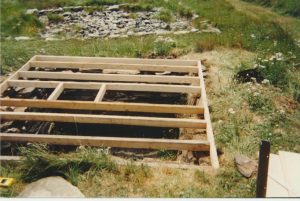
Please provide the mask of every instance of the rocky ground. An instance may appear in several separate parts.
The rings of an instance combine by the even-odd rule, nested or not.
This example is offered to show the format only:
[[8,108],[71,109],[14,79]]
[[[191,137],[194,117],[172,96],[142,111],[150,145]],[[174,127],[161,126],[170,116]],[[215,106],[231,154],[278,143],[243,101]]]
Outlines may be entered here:
[[[33,14],[38,15],[41,22],[45,24],[45,28],[39,35],[46,40],[51,40],[75,38],[87,39],[88,38],[113,38],[126,37],[134,35],[139,36],[153,34],[158,34],[158,35],[171,33],[178,34],[184,34],[194,32],[211,32],[220,33],[220,30],[212,26],[205,21],[203,21],[204,29],[202,30],[197,29],[192,26],[192,21],[200,16],[194,14],[191,19],[175,17],[174,21],[170,22],[166,22],[158,18],[161,8],[155,8],[150,11],[128,12],[124,11],[119,5],[114,5],[112,6],[106,6],[101,10],[89,11],[90,7],[63,7],[45,10],[31,9],[27,10],[27,14]],[[56,20],[49,18],[50,15],[55,15]]]

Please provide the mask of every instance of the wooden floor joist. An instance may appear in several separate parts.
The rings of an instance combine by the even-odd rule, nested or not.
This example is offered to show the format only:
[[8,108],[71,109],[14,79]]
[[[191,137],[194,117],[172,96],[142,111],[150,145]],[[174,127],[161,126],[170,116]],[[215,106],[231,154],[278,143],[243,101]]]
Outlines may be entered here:
[[167,76],[139,75],[133,75],[111,74],[105,74],[85,73],[81,73],[59,72],[38,72],[24,71],[20,71],[19,73],[19,77],[26,78],[50,79],[61,80],[79,80],[102,81],[109,81],[128,82],[132,82],[155,83],[164,83],[195,84],[199,83],[199,78],[190,76]]
[[[0,141],[42,143],[64,145],[104,146],[111,147],[137,148],[171,150],[209,151],[211,166],[215,169],[219,169],[218,157],[214,139],[201,63],[197,60],[144,59],[126,58],[53,56],[37,55],[32,58],[21,68],[0,85],[1,96],[0,101],[0,106],[23,107],[27,107],[26,112],[10,111],[0,111],[1,121],[37,121],[94,124],[122,125],[151,127],[200,129],[205,131],[207,141],[193,140],[139,138],[117,137],[104,137],[100,135],[108,135],[99,130],[99,136],[81,136],[65,133],[69,135],[59,135],[33,134],[0,133]],[[196,105],[180,105],[181,99],[176,102],[169,93],[188,94],[200,99]],[[32,96],[15,96],[16,93],[22,92],[21,88],[40,88],[53,90],[42,90],[44,94],[42,98],[36,100],[34,89]],[[140,75],[103,73],[104,69],[127,70],[139,70]],[[153,104],[145,101],[149,101],[148,94],[154,97],[166,97],[169,104],[158,104],[162,100],[153,100]],[[117,102],[123,98],[125,92],[134,92],[129,102]],[[76,98],[65,91],[70,89],[77,90]],[[112,99],[108,98],[111,91],[121,96]],[[90,90],[94,90],[96,95],[91,95]],[[185,115],[179,119],[177,114]],[[66,101],[61,95],[67,95]],[[86,98],[81,93],[88,94]],[[65,69],[70,69],[66,73]]]
[[[64,89],[82,89],[99,90],[103,84],[106,84],[106,90],[127,91],[134,91],[157,92],[180,93],[190,93],[199,94],[201,89],[200,86],[191,86],[177,85],[157,84],[127,83],[110,83],[80,82],[64,82]],[[39,88],[56,88],[62,81],[47,81],[25,80],[12,80],[7,82],[9,87],[22,87],[26,88],[30,87]]]
[[0,133],[0,137],[2,141],[19,142],[32,142],[52,144],[67,145],[73,145],[96,146],[114,147],[135,148],[155,149],[174,150],[179,150],[202,151],[208,151],[210,146],[208,141],[190,140],[161,139],[145,138],[135,138],[113,137],[98,137],[94,136],[62,135],[49,135],[41,134],[37,135],[33,134],[18,134],[4,133]]
[[136,112],[155,113],[159,113],[182,114],[203,114],[204,111],[202,107],[196,106],[182,105],[160,104],[135,103],[111,102],[95,102],[79,101],[57,100],[56,101],[32,99],[16,99],[0,98],[0,105],[3,106],[27,107],[38,108],[48,108],[63,109],[86,110],[92,110],[115,111]]
[[167,118],[152,117],[130,116],[106,115],[96,115],[80,114],[58,113],[49,113],[27,112],[0,112],[2,120],[37,121],[63,122],[76,123],[104,124],[130,125],[135,126],[143,126],[162,127],[185,128],[206,128],[206,120],[192,119]]
[[172,72],[191,73],[198,73],[197,68],[198,67],[192,66],[176,66],[164,65],[142,64],[134,64],[112,63],[106,63],[88,62],[90,63],[84,62],[79,62],[49,61],[34,61],[30,62],[30,67],[49,68],[53,69],[54,68],[59,69],[57,68],[80,69],[111,69],[132,70],[146,71],[155,72],[159,72],[168,71]]

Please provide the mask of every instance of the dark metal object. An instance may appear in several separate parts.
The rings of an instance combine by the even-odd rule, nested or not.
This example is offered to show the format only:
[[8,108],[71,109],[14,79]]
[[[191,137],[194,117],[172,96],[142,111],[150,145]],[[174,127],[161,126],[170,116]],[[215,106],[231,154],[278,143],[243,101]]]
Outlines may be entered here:
[[260,147],[259,158],[258,171],[257,176],[257,180],[256,197],[259,198],[265,198],[266,196],[267,183],[268,173],[269,162],[270,148],[270,143],[267,141],[261,141]]

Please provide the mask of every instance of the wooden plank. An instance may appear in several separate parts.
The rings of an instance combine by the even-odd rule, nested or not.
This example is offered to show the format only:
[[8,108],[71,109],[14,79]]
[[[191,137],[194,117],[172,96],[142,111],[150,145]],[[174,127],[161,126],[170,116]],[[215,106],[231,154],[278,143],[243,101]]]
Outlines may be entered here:
[[48,100],[56,100],[60,95],[63,91],[64,89],[64,83],[60,83],[51,94],[48,98]]
[[8,99],[4,98],[0,100],[0,105],[5,106],[25,107],[46,108],[68,109],[87,110],[92,110],[115,111],[141,112],[159,113],[182,114],[203,114],[204,111],[202,107],[196,106],[182,105],[160,104],[135,103],[111,102],[100,102],[96,103],[84,101],[75,101],[61,100],[51,101],[34,99]]
[[198,77],[186,76],[169,76],[147,75],[133,75],[111,74],[79,73],[57,72],[44,72],[24,71],[20,71],[19,74],[20,77],[29,78],[49,79],[60,80],[76,80],[97,81],[101,81],[128,82],[132,82],[155,83],[170,83],[191,84],[199,84],[199,79]]
[[267,188],[266,197],[288,197],[288,194],[286,182],[283,175],[281,164],[279,156],[274,154],[270,154],[269,163],[268,179],[267,184]]
[[219,162],[216,148],[215,143],[212,127],[211,122],[208,105],[206,93],[205,84],[203,76],[201,63],[199,60],[198,65],[199,70],[198,74],[200,79],[201,93],[201,98],[202,104],[204,108],[204,117],[207,122],[206,131],[208,140],[210,143],[210,157],[213,168],[218,169],[219,167]]
[[163,59],[148,59],[128,58],[123,58],[103,57],[88,57],[68,56],[55,56],[41,55],[37,55],[36,61],[52,61],[73,62],[93,62],[114,63],[135,64],[141,64],[162,65],[167,65],[188,66],[197,66],[197,60],[183,60],[175,59],[177,60]]
[[98,94],[97,95],[94,100],[94,102],[98,102],[102,101],[103,98],[105,94],[106,90],[106,86],[104,83],[99,90]]
[[197,68],[196,66],[180,66],[163,65],[145,64],[141,64],[119,63],[110,63],[88,62],[80,62],[58,61],[34,61],[30,63],[31,68],[32,67],[49,68],[69,68],[74,69],[78,68],[85,69],[112,69],[133,70],[145,71],[156,72],[166,71],[175,72],[198,73]]
[[[92,82],[64,82],[64,89],[84,89],[99,90],[102,84],[106,84],[107,90],[131,91],[135,91],[158,92],[181,93],[190,93],[199,94],[200,86],[193,86],[175,85],[159,84],[127,83],[106,83],[96,82],[98,83]],[[9,86],[14,87],[25,87],[46,88],[55,88],[61,82],[57,81],[47,81],[25,80],[15,80],[13,81],[8,81]]]
[[279,151],[280,163],[281,161],[283,175],[285,179],[288,189],[289,197],[300,197],[300,170],[299,172],[300,166],[300,154],[296,153],[289,152],[283,151]]
[[30,63],[31,61],[35,61],[36,60],[36,56],[34,56],[26,63],[17,71],[10,76],[3,82],[0,85],[0,92],[2,95],[4,91],[9,87],[10,87],[8,83],[9,80],[18,79],[19,74],[18,74],[20,70],[25,71],[30,69]]
[[33,134],[20,134],[4,133],[0,133],[0,137],[2,141],[21,142],[31,142],[52,144],[65,145],[73,145],[96,146],[114,147],[137,148],[153,149],[176,150],[206,151],[210,150],[209,149],[209,142],[205,141],[194,140],[160,139],[138,138],[104,137],[89,136],[67,135],[51,135],[41,134],[37,135]]
[[1,118],[4,120],[37,121],[63,122],[78,123],[106,124],[128,125],[137,126],[163,127],[184,128],[206,128],[206,120],[190,119],[168,118],[149,117],[129,116],[105,115],[94,115],[78,114],[56,113],[48,113],[26,112],[0,112]]

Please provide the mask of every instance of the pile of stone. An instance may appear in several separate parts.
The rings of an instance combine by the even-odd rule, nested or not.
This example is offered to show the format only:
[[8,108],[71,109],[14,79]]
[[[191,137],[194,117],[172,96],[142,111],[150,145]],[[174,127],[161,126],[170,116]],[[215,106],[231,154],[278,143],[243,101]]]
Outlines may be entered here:
[[[119,5],[105,6],[102,11],[96,11],[89,13],[85,7],[67,7],[44,10],[31,9],[27,10],[27,14],[34,14],[38,15],[40,20],[46,25],[45,30],[41,33],[41,37],[47,40],[55,39],[59,36],[63,38],[101,38],[106,37],[111,38],[126,37],[134,35],[164,34],[172,33],[177,34],[183,34],[193,32],[198,32],[199,30],[193,27],[190,20],[183,18],[177,18],[172,22],[168,23],[156,18],[160,11],[160,8],[155,8],[150,11],[142,11],[133,13],[129,13],[121,9]],[[62,20],[54,22],[48,19],[49,13],[59,15]]]

